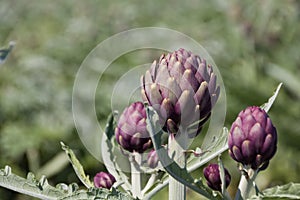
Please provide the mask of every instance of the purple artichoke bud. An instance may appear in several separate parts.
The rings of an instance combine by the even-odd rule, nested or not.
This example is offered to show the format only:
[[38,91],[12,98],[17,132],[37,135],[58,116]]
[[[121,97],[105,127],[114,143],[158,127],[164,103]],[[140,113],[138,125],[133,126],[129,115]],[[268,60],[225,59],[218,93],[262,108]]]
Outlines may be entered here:
[[150,168],[156,168],[158,164],[158,156],[155,150],[156,149],[152,149],[149,153],[147,157],[147,163]]
[[119,119],[115,132],[117,142],[125,149],[131,152],[135,151],[141,153],[143,152],[152,146],[152,142],[149,134],[146,127],[146,113],[143,102],[135,102],[125,109]]
[[210,116],[212,108],[218,99],[220,89],[216,82],[216,77],[211,66],[206,64],[206,61],[198,56],[184,49],[180,49],[177,51],[161,56],[158,62],[154,61],[150,68],[141,79],[142,90],[141,91],[143,100],[145,101],[156,110],[160,118],[160,122],[164,130],[170,133],[177,133],[180,126],[189,133],[189,137],[194,137],[199,134],[204,123],[207,121]]
[[100,172],[99,174],[98,172],[94,178],[94,186],[100,188],[105,188],[110,189],[112,186],[116,181],[115,177],[112,175],[108,173],[104,172]]
[[274,155],[276,151],[277,147],[277,134],[276,129],[273,125],[271,120],[267,114],[264,110],[256,106],[251,106],[240,112],[236,120],[234,121],[230,130],[228,141],[229,149],[229,153],[232,158],[246,166],[249,166],[253,169],[257,169],[261,167],[266,167],[269,161]]
[[[207,180],[207,184],[211,189],[216,190],[221,192],[221,186],[222,184],[219,169],[219,165],[217,164],[210,164],[206,167],[205,167],[203,171],[205,179]],[[225,173],[225,177],[226,189],[230,183],[231,179],[231,177],[227,169],[225,167],[224,169]]]

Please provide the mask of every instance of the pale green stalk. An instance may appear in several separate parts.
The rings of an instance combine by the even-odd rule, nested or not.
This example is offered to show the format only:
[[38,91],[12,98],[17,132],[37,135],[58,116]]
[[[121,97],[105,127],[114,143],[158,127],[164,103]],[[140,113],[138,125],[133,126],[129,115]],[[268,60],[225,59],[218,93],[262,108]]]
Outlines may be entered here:
[[142,198],[141,185],[141,175],[140,166],[142,162],[141,154],[137,152],[134,152],[132,155],[132,160],[130,161],[131,165],[131,176],[132,194],[135,199],[136,197],[140,199]]
[[[184,153],[188,145],[188,140],[187,136],[184,131],[183,133],[177,133],[177,140],[175,140],[174,134],[169,134],[169,139],[168,143],[169,149],[169,155],[180,167],[185,168],[186,166],[186,158],[185,153]],[[169,182],[169,200],[185,200],[186,198],[186,189],[185,185],[182,184],[172,177],[170,177]]]
[[257,170],[254,170],[250,168],[248,170],[247,168],[245,172],[247,172],[246,174],[242,174],[239,184],[237,193],[235,197],[235,200],[242,200],[240,199],[246,200],[248,198],[251,191],[254,187],[254,181],[257,175]]

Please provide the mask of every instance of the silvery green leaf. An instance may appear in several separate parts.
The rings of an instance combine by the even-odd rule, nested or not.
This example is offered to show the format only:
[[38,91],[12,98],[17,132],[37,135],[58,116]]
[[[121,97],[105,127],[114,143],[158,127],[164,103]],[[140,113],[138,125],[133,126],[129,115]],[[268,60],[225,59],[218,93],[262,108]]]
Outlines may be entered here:
[[0,186],[5,188],[37,198],[45,200],[64,200],[87,199],[120,200],[132,200],[134,199],[130,196],[115,189],[110,190],[103,188],[90,188],[87,190],[79,190],[78,184],[74,183],[69,185],[62,183],[58,184],[54,187],[48,184],[46,177],[42,176],[39,181],[36,179],[33,173],[29,172],[26,179],[16,175],[11,172],[11,168],[7,165],[4,169],[0,169]]
[[260,107],[266,111],[267,112],[269,111],[274,102],[277,97],[279,92],[282,85],[282,83],[280,83],[277,87],[277,88],[274,93],[269,99],[268,102],[260,106]]
[[300,199],[300,183],[287,183],[289,184],[278,186],[277,186],[263,190],[261,194],[257,196],[255,195],[248,199],[253,200],[274,199]]
[[73,151],[66,145],[62,142],[61,143],[62,149],[65,151],[68,157],[77,176],[84,185],[88,188],[90,188],[94,186],[92,182],[90,180],[88,175],[86,175],[83,168]]
[[49,200],[56,199],[59,197],[65,196],[66,194],[63,190],[53,187],[48,184],[47,180],[44,176],[40,180],[36,180],[35,176],[31,173],[28,173],[27,179],[21,177],[16,175],[11,172],[11,168],[8,166],[6,166],[5,169],[1,169],[0,172],[0,186],[11,190],[31,196],[42,199]]

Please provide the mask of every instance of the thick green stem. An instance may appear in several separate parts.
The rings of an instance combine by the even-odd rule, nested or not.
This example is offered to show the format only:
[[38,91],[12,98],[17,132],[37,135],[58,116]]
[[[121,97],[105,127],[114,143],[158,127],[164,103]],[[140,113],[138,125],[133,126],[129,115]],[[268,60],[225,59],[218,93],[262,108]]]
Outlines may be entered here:
[[131,163],[131,176],[132,194],[135,199],[136,197],[142,200],[141,183],[141,174],[139,166],[140,166],[142,161],[141,154],[134,152],[132,155],[132,159],[130,163]]
[[[186,150],[188,143],[188,139],[185,133],[184,132],[182,133],[178,133],[176,134],[180,134],[176,141],[174,137],[174,134],[169,134],[169,139],[168,143],[169,149],[169,155],[180,167],[185,168],[186,166],[186,157],[184,151]],[[186,198],[186,189],[185,185],[182,184],[172,177],[170,177],[169,184],[169,200],[185,200]]]
[[251,191],[254,187],[254,181],[257,175],[257,170],[254,170],[250,168],[245,171],[247,172],[246,174],[242,174],[239,185],[237,194],[236,195],[235,200],[242,200],[240,199],[246,200],[248,197]]

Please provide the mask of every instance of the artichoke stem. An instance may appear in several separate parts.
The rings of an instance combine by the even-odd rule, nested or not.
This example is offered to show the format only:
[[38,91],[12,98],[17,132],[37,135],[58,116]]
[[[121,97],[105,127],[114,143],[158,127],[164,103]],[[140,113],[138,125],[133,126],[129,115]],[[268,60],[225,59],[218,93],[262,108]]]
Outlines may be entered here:
[[251,191],[254,187],[254,181],[257,175],[257,170],[254,170],[250,168],[247,170],[247,174],[242,174],[239,184],[237,193],[235,197],[235,200],[242,200],[240,199],[246,200],[248,197]]
[[[188,143],[188,139],[187,134],[186,135],[184,131],[183,133],[177,133],[176,136],[180,136],[175,140],[174,134],[169,134],[169,139],[168,143],[169,149],[169,154],[170,156],[180,167],[185,168],[186,166],[186,157],[184,151],[187,147]],[[182,184],[172,177],[170,177],[169,182],[169,200],[185,200],[186,198],[186,189],[185,185]]]
[[132,193],[133,197],[136,198],[142,199],[141,184],[141,172],[139,166],[140,166],[142,161],[141,154],[137,152],[133,152],[132,155],[132,159],[130,160],[131,170],[131,175]]

